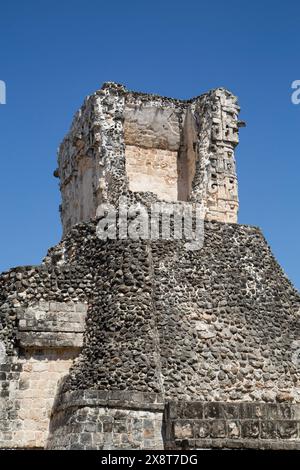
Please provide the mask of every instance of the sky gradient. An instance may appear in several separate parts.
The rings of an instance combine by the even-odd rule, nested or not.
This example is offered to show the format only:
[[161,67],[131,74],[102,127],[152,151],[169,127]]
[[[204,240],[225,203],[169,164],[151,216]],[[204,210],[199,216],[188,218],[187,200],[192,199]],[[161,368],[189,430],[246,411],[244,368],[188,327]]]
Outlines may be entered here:
[[87,95],[99,88],[105,80],[123,83],[129,89],[185,99],[198,95],[218,86],[225,87],[237,95],[242,109],[240,118],[247,122],[247,127],[240,130],[240,143],[236,153],[238,170],[240,205],[239,222],[261,227],[276,257],[293,283],[300,289],[299,254],[299,199],[300,194],[299,175],[300,105],[291,104],[292,82],[300,78],[300,50],[299,31],[300,3],[296,1],[242,1],[157,0],[146,1],[54,0],[50,2],[33,0],[0,2],[0,77],[7,85],[7,105],[0,105],[0,149],[1,161],[0,194],[1,208],[0,255],[0,271],[22,264],[39,264],[49,247],[60,241],[61,231],[58,209],[60,201],[58,181],[51,176],[55,168],[57,147],[70,126],[73,115]]

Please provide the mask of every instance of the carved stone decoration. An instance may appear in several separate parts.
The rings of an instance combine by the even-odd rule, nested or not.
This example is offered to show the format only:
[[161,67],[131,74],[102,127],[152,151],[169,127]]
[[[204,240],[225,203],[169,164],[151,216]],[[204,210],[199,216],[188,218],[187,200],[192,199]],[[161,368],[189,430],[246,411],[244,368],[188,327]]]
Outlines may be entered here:
[[[128,91],[117,83],[105,83],[102,88],[85,100],[60,148],[55,176],[59,177],[62,196],[61,213],[64,234],[59,244],[49,250],[41,265],[17,267],[0,275],[0,449],[40,449],[201,449],[205,448],[300,449],[300,295],[284,274],[258,227],[237,224],[238,196],[234,151],[238,142],[239,110],[236,97],[222,87],[187,101]],[[181,217],[183,207],[205,206],[204,241],[197,250],[187,249],[186,240],[176,236],[175,221],[168,237],[121,237],[102,239],[98,236],[99,212],[102,203],[116,206],[123,195],[130,203],[142,203],[147,212],[152,203],[169,202],[161,217],[169,217],[168,208]]]

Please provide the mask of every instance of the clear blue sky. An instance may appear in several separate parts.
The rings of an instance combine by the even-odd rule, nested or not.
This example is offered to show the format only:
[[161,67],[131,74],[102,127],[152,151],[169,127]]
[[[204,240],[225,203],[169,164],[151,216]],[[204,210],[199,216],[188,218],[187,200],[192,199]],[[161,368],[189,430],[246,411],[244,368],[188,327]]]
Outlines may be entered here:
[[1,213],[0,250],[0,271],[22,264],[38,264],[48,248],[60,241],[61,231],[58,209],[60,198],[57,181],[51,176],[56,164],[56,149],[70,125],[73,114],[87,95],[109,80],[124,83],[127,88],[181,98],[189,98],[219,86],[226,87],[239,96],[242,109],[241,118],[247,121],[247,128],[240,131],[240,145],[237,151],[240,203],[240,222],[260,226],[280,263],[295,285],[300,289],[299,246],[300,105],[291,104],[291,82],[300,78],[299,30],[300,4],[297,0],[276,1],[206,0],[141,0],[137,1],[65,0],[12,0],[0,3],[0,79],[7,83],[7,104],[0,106],[0,148],[1,158],[0,189]]

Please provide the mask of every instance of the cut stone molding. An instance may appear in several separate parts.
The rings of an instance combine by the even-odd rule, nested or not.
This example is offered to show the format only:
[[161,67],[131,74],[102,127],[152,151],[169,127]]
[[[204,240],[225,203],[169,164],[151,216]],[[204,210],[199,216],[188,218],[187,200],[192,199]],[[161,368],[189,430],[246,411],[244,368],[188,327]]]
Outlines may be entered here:
[[85,325],[85,320],[87,309],[87,305],[83,304],[78,304],[54,302],[41,302],[36,305],[30,307],[25,310],[18,313],[18,333],[17,337],[20,347],[27,348],[61,348],[65,347],[74,348],[81,348],[83,344],[83,336]]

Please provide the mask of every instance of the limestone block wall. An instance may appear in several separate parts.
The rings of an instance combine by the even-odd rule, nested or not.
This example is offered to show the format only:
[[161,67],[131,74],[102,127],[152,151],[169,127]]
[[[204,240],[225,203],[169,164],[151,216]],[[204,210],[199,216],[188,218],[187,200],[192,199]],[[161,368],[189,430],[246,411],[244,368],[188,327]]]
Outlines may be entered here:
[[47,438],[51,411],[59,380],[68,373],[71,364],[79,352],[70,349],[66,351],[59,350],[35,350],[25,351],[15,360],[8,360],[0,365],[1,375],[0,423],[0,448],[43,448]]
[[0,371],[1,396],[0,401],[0,447],[9,448],[43,448],[47,438],[51,411],[59,382],[68,372],[73,360],[77,357],[82,346],[82,335],[84,328],[87,306],[82,303],[72,303],[48,302],[42,301],[27,308],[18,310],[18,329],[16,337],[18,341],[18,348],[14,355],[1,358]]
[[57,348],[62,347],[81,348],[83,343],[83,335],[85,327],[85,318],[87,310],[87,306],[82,303],[43,302],[32,305],[23,311],[21,310],[17,313],[18,319],[18,331],[17,338],[19,341],[19,347],[26,349],[34,347],[39,347],[45,349],[53,347]]
[[126,172],[129,179],[129,187],[132,192],[141,192],[146,191],[155,193],[160,200],[169,201],[176,201],[178,192],[177,185],[177,152],[160,149],[142,149],[138,147],[126,145]]
[[120,391],[109,392],[93,390],[86,390],[57,395],[53,413],[47,445],[47,449],[99,450],[144,449],[159,450],[164,448],[163,425],[163,415],[164,405],[161,397],[151,394],[131,393]]
[[173,201],[178,200],[178,154],[181,142],[181,128],[186,110],[184,105],[178,102],[158,97],[149,97],[128,93],[126,99],[124,113],[124,132],[126,167],[126,172],[129,182],[129,190],[136,192],[151,192],[157,195],[160,200]]

